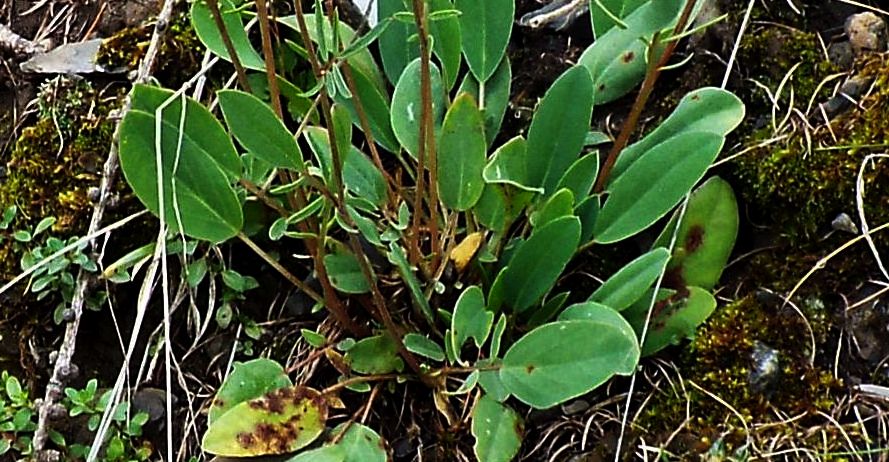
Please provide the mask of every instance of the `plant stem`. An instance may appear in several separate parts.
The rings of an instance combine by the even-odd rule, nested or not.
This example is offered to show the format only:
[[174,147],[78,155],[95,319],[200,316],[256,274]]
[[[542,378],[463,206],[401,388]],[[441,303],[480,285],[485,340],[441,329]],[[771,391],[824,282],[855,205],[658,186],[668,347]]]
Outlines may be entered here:
[[279,118],[283,120],[283,110],[281,105],[279,89],[276,74],[275,56],[272,48],[268,10],[266,0],[255,0],[261,33],[262,41],[262,46],[268,84],[270,98],[273,109]]
[[[639,119],[654,89],[655,84],[660,75],[662,69],[668,62],[676,48],[679,40],[669,40],[660,58],[654,61],[656,49],[660,42],[660,33],[655,33],[648,51],[648,66],[645,78],[635,101],[627,118],[622,127],[618,137],[615,141],[610,151],[598,177],[593,191],[600,194],[604,189],[610,176],[611,171],[619,155],[627,145],[630,137],[638,125]],[[688,0],[673,31],[673,36],[681,33],[687,26],[697,0]]]
[[216,26],[219,31],[227,52],[236,71],[239,83],[245,91],[252,93],[249,83],[247,79],[246,72],[241,62],[227,30],[221,14],[217,0],[207,0],[207,4],[213,18]]
[[[428,168],[429,180],[428,184],[429,218],[427,225],[430,233],[430,250],[433,256],[432,267],[436,267],[440,258],[441,251],[439,243],[438,220],[437,161],[433,117],[432,95],[430,65],[431,57],[428,40],[427,20],[424,0],[412,0],[415,23],[418,31],[420,54],[421,86],[421,121],[419,131],[417,186],[415,201],[414,219],[412,228],[415,235],[419,233],[420,227],[420,213],[426,194],[425,174]],[[411,262],[419,267],[428,275],[425,264],[420,266],[419,255],[415,255],[416,261]],[[419,252],[419,244],[415,239],[414,244]]]

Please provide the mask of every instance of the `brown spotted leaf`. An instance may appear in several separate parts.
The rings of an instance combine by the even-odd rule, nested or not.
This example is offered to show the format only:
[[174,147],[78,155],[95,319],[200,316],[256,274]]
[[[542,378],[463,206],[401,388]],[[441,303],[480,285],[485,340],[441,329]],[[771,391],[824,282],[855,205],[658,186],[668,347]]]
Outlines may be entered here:
[[316,439],[324,429],[327,416],[327,402],[318,391],[307,387],[295,386],[277,389],[258,398],[240,403],[212,423],[205,434],[202,443],[203,450],[216,455],[231,457],[245,457],[289,453],[306,446]]

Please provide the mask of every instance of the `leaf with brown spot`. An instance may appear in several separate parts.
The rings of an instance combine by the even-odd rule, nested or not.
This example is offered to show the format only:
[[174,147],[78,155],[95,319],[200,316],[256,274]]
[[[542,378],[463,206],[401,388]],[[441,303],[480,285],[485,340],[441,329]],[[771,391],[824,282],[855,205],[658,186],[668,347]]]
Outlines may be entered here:
[[246,457],[289,453],[306,446],[316,439],[324,431],[327,414],[327,401],[318,391],[307,387],[293,386],[278,389],[268,393],[259,398],[246,401],[235,406],[212,423],[205,434],[202,443],[203,450],[216,455],[230,457]]
[[241,402],[260,397],[273,390],[293,385],[280,363],[267,359],[261,358],[241,363],[236,361],[232,372],[219,389],[209,411],[208,418],[210,424]]

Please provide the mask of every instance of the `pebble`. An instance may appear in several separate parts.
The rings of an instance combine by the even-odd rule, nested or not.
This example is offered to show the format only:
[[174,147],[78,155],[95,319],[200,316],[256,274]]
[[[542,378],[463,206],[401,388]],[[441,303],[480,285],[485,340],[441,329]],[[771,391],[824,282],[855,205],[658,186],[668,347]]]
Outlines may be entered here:
[[848,17],[845,23],[845,31],[851,45],[855,53],[870,51],[882,52],[887,50],[887,26],[884,20],[872,12],[866,12],[857,14]]

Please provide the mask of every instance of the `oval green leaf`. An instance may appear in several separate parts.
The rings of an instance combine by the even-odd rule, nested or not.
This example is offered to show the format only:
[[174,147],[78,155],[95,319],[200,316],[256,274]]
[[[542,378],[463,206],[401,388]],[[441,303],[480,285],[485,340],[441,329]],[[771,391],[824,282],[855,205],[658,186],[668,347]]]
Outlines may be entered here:
[[224,118],[232,133],[235,137],[247,150],[258,158],[276,167],[297,170],[301,169],[303,164],[301,152],[293,136],[268,105],[251,94],[235,90],[222,90],[217,93]]
[[370,283],[364,275],[356,256],[349,252],[344,251],[339,253],[333,253],[325,255],[323,259],[325,268],[329,276],[331,284],[339,291],[350,294],[360,294],[370,292],[371,288]]
[[454,102],[448,110],[443,123],[438,149],[438,185],[440,197],[445,206],[453,210],[464,211],[472,207],[481,197],[485,184],[482,174],[486,159],[486,143],[482,115],[471,95],[463,92]]
[[709,87],[695,90],[686,94],[668,118],[642,139],[622,150],[609,177],[609,183],[613,183],[633,162],[659,144],[678,135],[690,132],[709,132],[725,136],[739,125],[745,114],[745,107],[742,101],[730,92],[722,89]]
[[210,425],[202,440],[202,449],[209,453],[226,457],[249,457],[265,455],[282,454],[295,451],[311,443],[324,431],[327,414],[327,406],[326,401],[317,390],[300,386],[295,386],[276,389],[259,398],[240,403],[224,414]]
[[664,271],[670,256],[669,251],[665,248],[659,247],[637,258],[625,266],[607,280],[589,297],[589,301],[600,303],[608,306],[617,311],[621,311],[636,302]]
[[615,27],[599,37],[581,56],[578,63],[590,71],[594,84],[596,105],[600,105],[614,100],[628,93],[640,83],[644,77],[646,69],[646,62],[647,45],[655,33],[671,25],[676,19],[685,1],[650,1],[638,8],[623,20],[627,28]]
[[494,313],[486,310],[484,295],[480,287],[476,286],[470,286],[463,291],[457,301],[452,318],[451,327],[454,351],[459,354],[466,340],[472,338],[476,347],[480,348],[485,342],[493,324]]
[[[687,338],[693,337],[698,326],[702,324],[713,312],[718,304],[710,292],[699,287],[690,286],[684,296],[672,290],[660,290],[642,349],[642,356],[649,356],[668,346],[675,344]],[[624,313],[638,336],[642,334],[650,303],[652,293],[650,290],[647,295]]]
[[515,10],[515,0],[455,0],[455,7],[463,13],[459,17],[463,53],[471,71],[478,81],[484,82],[494,73],[503,57],[511,34]]
[[[716,285],[728,261],[737,236],[739,219],[737,202],[730,185],[719,177],[711,177],[691,194],[676,239],[676,246],[667,268],[674,281],[683,285],[697,286],[709,291]],[[667,246],[672,239],[678,216],[674,213],[673,217],[659,237],[655,242],[654,246]]]
[[186,97],[184,124],[180,135],[180,119],[182,100],[177,98],[162,111],[160,144],[161,172],[157,171],[155,139],[157,121],[154,111],[174,92],[138,84],[133,91],[133,106],[122,121],[120,131],[120,157],[121,167],[128,183],[142,203],[153,213],[159,216],[158,175],[163,178],[165,220],[173,232],[180,231],[192,237],[213,242],[221,242],[236,235],[243,227],[243,215],[240,202],[231,184],[240,174],[242,166],[231,140],[220,123],[206,108],[196,101]]
[[636,338],[628,324],[625,329],[616,328],[611,321],[591,320],[570,320],[545,324],[533,330],[518,340],[506,353],[500,372],[501,381],[512,394],[521,401],[537,409],[548,408],[589,392],[602,384],[615,374],[628,375],[634,371],[640,355],[640,351]]
[[[396,137],[404,149],[416,159],[419,146],[419,129],[422,116],[422,106],[420,70],[420,60],[416,59],[407,65],[398,81],[392,97],[391,114],[391,125]],[[444,93],[440,73],[435,65],[430,63],[430,72],[432,99],[432,117],[435,127],[435,133],[427,136],[436,136],[441,124],[445,112]]]
[[608,198],[599,213],[594,231],[594,241],[601,243],[616,242],[633,235],[647,228],[674,207],[704,174],[718,154],[724,142],[722,135],[706,132],[691,132],[681,134],[657,145],[632,165],[620,178],[611,185]]
[[510,462],[519,451],[524,431],[524,426],[522,420],[516,412],[507,406],[486,395],[482,395],[474,407],[472,413],[472,433],[475,438],[474,452],[479,462]]
[[[446,89],[452,89],[456,82],[461,62],[461,29],[457,16],[444,17],[428,22],[429,31],[432,38],[433,52],[441,65],[443,81]],[[431,0],[429,4],[429,14],[441,11],[454,10],[454,6],[450,0]]]
[[365,338],[357,342],[353,347],[349,349],[344,358],[353,371],[362,374],[383,374],[403,370],[403,361],[398,355],[396,343],[386,334]]
[[487,183],[500,183],[507,184],[526,191],[542,193],[544,189],[530,185],[528,172],[527,149],[527,144],[524,138],[520,136],[516,136],[497,148],[483,171],[483,177]]
[[593,99],[592,83],[589,72],[581,66],[574,66],[561,75],[548,90],[539,105],[534,115],[528,134],[526,161],[526,171],[528,184],[535,187],[542,187],[547,195],[554,193],[556,186],[569,167],[575,162],[585,142],[592,113]]
[[[560,218],[534,230],[528,239],[516,250],[507,267],[503,268],[490,292],[500,294],[503,302],[517,312],[525,311],[539,301],[543,295],[551,289],[576,251],[580,236],[580,220],[574,216]],[[492,306],[491,310],[496,310],[500,306]]]
[[[219,0],[218,6],[226,29],[241,65],[248,69],[261,71],[265,69],[264,60],[252,46],[245,30],[240,11],[235,6],[231,0]],[[192,24],[198,37],[207,49],[216,55],[230,62],[230,57],[219,30],[210,10],[205,1],[197,1],[192,4],[190,15]]]
[[445,358],[445,353],[441,346],[431,339],[423,335],[416,333],[409,333],[404,336],[403,342],[407,350],[418,355],[437,361],[443,361]]

